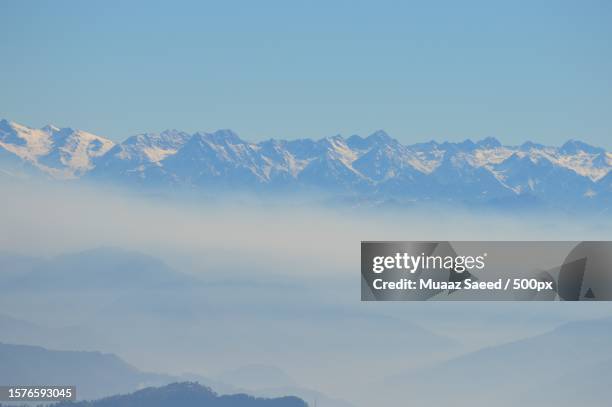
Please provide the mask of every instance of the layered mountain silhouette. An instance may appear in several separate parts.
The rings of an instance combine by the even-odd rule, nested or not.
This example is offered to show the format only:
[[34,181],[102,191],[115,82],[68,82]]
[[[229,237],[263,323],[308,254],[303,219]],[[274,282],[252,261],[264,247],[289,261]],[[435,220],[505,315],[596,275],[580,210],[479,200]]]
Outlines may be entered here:
[[568,322],[544,334],[508,343],[481,349],[449,360],[426,369],[415,370],[394,376],[388,382],[392,388],[399,383],[409,383],[415,400],[425,399],[435,405],[446,404],[453,401],[470,400],[470,405],[477,406],[497,405],[502,406],[567,406],[580,405],[609,406],[608,388],[612,380],[611,362],[612,358],[612,349],[609,345],[609,339],[612,334],[612,318]]
[[114,396],[95,401],[71,402],[55,404],[59,407],[160,407],[177,406],[186,407],[306,407],[307,405],[304,401],[296,397],[288,396],[277,398],[257,398],[245,394],[219,395],[210,389],[197,383],[185,382],[171,384],[157,388],[152,387],[140,390],[130,394]]
[[65,351],[49,350],[41,347],[33,346],[4,344],[0,343],[0,383],[6,384],[39,385],[43,383],[49,385],[65,385],[69,383],[78,387],[79,398],[95,398],[132,391],[146,385],[157,385],[167,383],[172,379],[168,376],[142,372],[114,355],[97,352]]
[[[218,395],[209,388],[193,382],[168,384],[181,379],[168,375],[143,372],[128,364],[115,355],[96,352],[57,351],[34,346],[0,344],[0,383],[26,385],[63,385],[67,383],[76,386],[78,398],[84,400],[108,397],[97,401],[58,404],[69,406],[169,406],[173,405],[190,406],[262,406],[286,407],[307,405],[298,397],[281,397],[272,399],[251,397],[245,394],[225,395]],[[116,396],[109,395],[132,392],[147,386],[162,386],[166,387],[156,388],[150,387],[131,394]]]
[[481,203],[494,206],[515,205],[541,205],[554,208],[591,207],[609,208],[612,195],[612,153],[577,140],[571,140],[559,147],[546,146],[529,141],[519,146],[505,146],[493,138],[455,143],[434,141],[405,145],[380,130],[365,138],[355,135],[347,138],[337,136],[320,139],[270,140],[254,143],[246,141],[230,130],[220,130],[212,133],[200,132],[192,134],[175,130],[133,136],[120,143],[79,130],[51,126],[35,129],[5,120],[0,120],[0,177],[30,177],[40,175],[57,179],[76,179],[156,189],[175,188],[207,192],[220,190],[279,191],[322,191],[335,198],[357,201],[412,203],[423,202]]
[[192,287],[196,282],[193,277],[176,271],[157,258],[140,253],[112,247],[101,247],[74,253],[60,255],[50,259],[31,259],[28,264],[25,259],[20,261],[24,264],[20,273],[13,272],[13,276],[5,275],[16,267],[12,265],[20,259],[15,256],[0,255],[0,271],[2,271],[0,293],[12,290],[39,290],[45,292],[50,292],[56,290],[69,291],[93,289],[98,290],[115,290],[169,288]]

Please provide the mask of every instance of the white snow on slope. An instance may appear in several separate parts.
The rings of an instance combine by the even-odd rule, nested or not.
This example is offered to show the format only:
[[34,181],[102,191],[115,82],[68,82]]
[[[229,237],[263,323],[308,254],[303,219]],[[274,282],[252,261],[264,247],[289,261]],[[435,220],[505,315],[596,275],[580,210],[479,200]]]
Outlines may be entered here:
[[[290,146],[291,142],[279,141],[252,143],[241,140],[237,135],[229,130],[222,130],[212,133],[196,133],[207,148],[185,155],[189,140],[197,136],[171,129],[161,133],[146,133],[131,137],[118,145],[107,139],[84,131],[48,126],[36,129],[3,120],[0,123],[0,147],[56,178],[78,178],[92,170],[97,165],[96,171],[105,171],[113,177],[140,172],[143,176],[152,167],[163,171],[169,157],[190,157],[195,166],[204,164],[214,177],[228,173],[215,165],[231,169],[246,168],[263,183],[275,182],[276,177],[296,178],[311,165],[319,165],[321,158],[331,168],[345,168],[362,180],[372,185],[386,182],[411,167],[422,174],[430,174],[448,159],[457,169],[470,167],[487,170],[504,186],[518,193],[524,190],[532,190],[538,187],[538,174],[528,174],[530,178],[521,185],[508,186],[505,171],[498,168],[511,157],[527,158],[537,166],[566,168],[593,182],[603,179],[612,169],[612,154],[577,141],[568,142],[561,148],[528,143],[518,146],[502,146],[497,140],[490,138],[479,142],[445,143],[428,142],[405,146],[380,131],[367,138],[353,137],[350,142],[341,136],[335,136],[315,141],[306,139]],[[344,177],[348,172],[333,170],[326,177]],[[368,159],[355,168],[354,163],[369,152]],[[189,177],[190,164],[186,162],[187,167],[181,167],[185,177]],[[176,179],[176,174],[168,173],[169,178]]]
[[93,168],[92,158],[102,156],[114,146],[114,142],[105,138],[84,131],[65,128],[61,129],[50,124],[40,129],[35,129],[12,122],[2,121],[0,125],[0,146],[13,153],[22,159],[30,163],[44,172],[56,178],[76,178]]

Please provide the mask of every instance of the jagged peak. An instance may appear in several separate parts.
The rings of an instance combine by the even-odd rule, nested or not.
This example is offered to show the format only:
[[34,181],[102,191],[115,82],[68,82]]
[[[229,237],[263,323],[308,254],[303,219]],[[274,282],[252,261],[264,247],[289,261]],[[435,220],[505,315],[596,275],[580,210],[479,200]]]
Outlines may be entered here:
[[441,145],[436,141],[432,139],[426,142],[419,142],[408,146],[411,148],[416,150],[437,148]]
[[60,131],[60,128],[52,124],[48,124],[41,128],[41,130],[42,130],[49,133],[58,132]]
[[333,136],[328,136],[322,139],[322,141],[337,142],[343,142],[345,141],[343,136],[341,134],[337,134]]
[[240,138],[237,133],[230,129],[220,129],[210,133],[204,133],[200,132],[199,134],[203,135],[207,139],[216,143],[241,144],[246,142]]
[[566,142],[560,147],[559,151],[564,154],[575,154],[581,151],[591,154],[598,154],[605,151],[603,148],[595,147],[582,141],[574,139],[571,139]]
[[546,148],[546,146],[542,144],[531,142],[533,141],[526,141],[519,146],[519,150],[522,151],[529,151],[533,149],[542,149]]
[[478,148],[477,144],[470,139],[466,139],[459,142],[446,142],[439,144],[440,149],[453,151],[460,150],[468,150],[468,151]]
[[374,132],[367,137],[368,140],[374,140],[388,142],[393,140],[393,139],[388,133],[381,129]]
[[475,142],[479,147],[491,149],[500,147],[503,145],[502,144],[497,138],[490,136]]
[[14,121],[11,121],[7,119],[0,119],[0,129],[4,130],[5,131],[27,131],[32,130],[30,127],[20,124]]
[[159,133],[159,135],[166,136],[171,136],[171,137],[184,135],[187,134],[186,132],[179,130],[175,128],[170,128],[172,129],[166,129]]
[[187,141],[192,136],[187,133],[173,129],[165,130],[159,133],[151,132],[153,133],[142,133],[129,137],[119,145],[126,146],[134,146],[136,147],[140,145],[154,146],[170,144],[172,145],[177,144],[181,144]]

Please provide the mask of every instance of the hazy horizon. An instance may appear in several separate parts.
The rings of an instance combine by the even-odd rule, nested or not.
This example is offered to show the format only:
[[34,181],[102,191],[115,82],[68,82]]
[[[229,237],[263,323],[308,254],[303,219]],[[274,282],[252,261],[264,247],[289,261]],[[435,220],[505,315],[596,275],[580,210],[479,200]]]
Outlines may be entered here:
[[[0,220],[4,232],[0,238],[4,254],[15,253],[41,259],[37,274],[6,274],[2,276],[6,289],[0,300],[1,314],[44,326],[70,327],[77,334],[62,339],[55,333],[34,344],[63,349],[95,350],[115,353],[142,370],[177,375],[190,372],[212,379],[234,369],[255,364],[280,368],[303,387],[319,390],[331,397],[346,399],[357,405],[382,395],[364,389],[420,366],[434,367],[448,358],[543,334],[570,321],[612,316],[612,308],[606,303],[500,303],[496,304],[470,303],[363,303],[359,301],[359,256],[361,240],[505,240],[522,239],[557,240],[606,240],[611,225],[591,217],[555,224],[556,215],[477,214],[459,210],[451,213],[433,210],[346,211],[336,208],[278,203],[273,208],[257,201],[188,202],[128,194],[116,190],[78,186],[2,182],[5,197],[0,203]],[[198,282],[157,285],[156,280],[175,272],[196,278]],[[136,267],[123,269],[124,277],[102,276],[115,262]],[[80,273],[91,273],[91,283],[77,277]],[[337,360],[335,367],[323,366],[325,359]],[[59,281],[45,280],[46,270],[57,277]],[[401,359],[394,349],[408,345]],[[377,349],[376,354],[363,354],[370,346]],[[150,274],[145,280],[132,272]],[[365,391],[352,391],[357,384]]]

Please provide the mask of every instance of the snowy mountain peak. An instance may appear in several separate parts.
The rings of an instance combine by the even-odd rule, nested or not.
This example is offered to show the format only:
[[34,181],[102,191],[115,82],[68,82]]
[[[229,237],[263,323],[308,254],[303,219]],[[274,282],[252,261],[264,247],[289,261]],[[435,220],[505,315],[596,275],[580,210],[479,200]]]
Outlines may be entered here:
[[502,145],[500,141],[494,137],[487,137],[477,142],[476,145],[481,148],[490,149],[499,148],[497,147],[502,147]]
[[382,130],[379,130],[364,138],[358,135],[353,135],[349,137],[346,141],[346,143],[350,148],[364,151],[370,149],[375,146],[395,145],[399,145],[399,142],[391,137],[389,134]]
[[389,136],[390,135],[383,130],[377,130],[368,136],[367,139],[372,141],[379,142],[390,142],[394,140]]
[[35,129],[12,122],[4,121],[0,126],[0,147],[16,155],[29,165],[35,167],[56,178],[73,178],[78,177],[93,168],[93,159],[106,153],[114,145],[112,141],[89,133],[69,128],[58,128],[54,126],[46,126],[41,129]]
[[229,129],[221,129],[211,133],[197,133],[202,134],[206,137],[205,138],[215,143],[241,144],[245,143],[235,132]]
[[560,147],[559,151],[563,154],[576,154],[582,152],[590,154],[596,154],[605,153],[604,149],[592,146],[588,144],[578,140],[569,140]]
[[11,122],[6,119],[2,118],[0,120],[0,130],[8,131],[8,130],[11,126]]
[[377,131],[366,137],[354,135],[346,139],[340,135],[320,139],[268,140],[256,143],[243,140],[235,132],[225,129],[210,133],[202,132],[191,134],[175,130],[135,135],[118,144],[104,138],[79,130],[49,126],[37,129],[2,120],[0,124],[0,174],[15,174],[32,169],[55,178],[80,178],[156,188],[185,187],[209,192],[216,188],[296,191],[304,187],[320,189],[333,196],[350,196],[354,199],[382,202],[389,200],[396,202],[436,201],[453,202],[534,202],[563,207],[585,205],[604,207],[612,206],[612,153],[577,140],[570,140],[560,147],[548,146],[528,141],[518,146],[505,146],[497,139],[489,137],[475,142],[469,139],[459,142],[428,142],[404,145],[383,131]]
[[48,124],[41,128],[41,130],[42,130],[49,133],[56,132],[57,132],[61,129],[60,128],[56,126],[51,124]]
[[537,150],[542,150],[546,147],[544,145],[536,143],[529,141],[525,142],[519,146],[519,150],[528,152],[534,149]]

